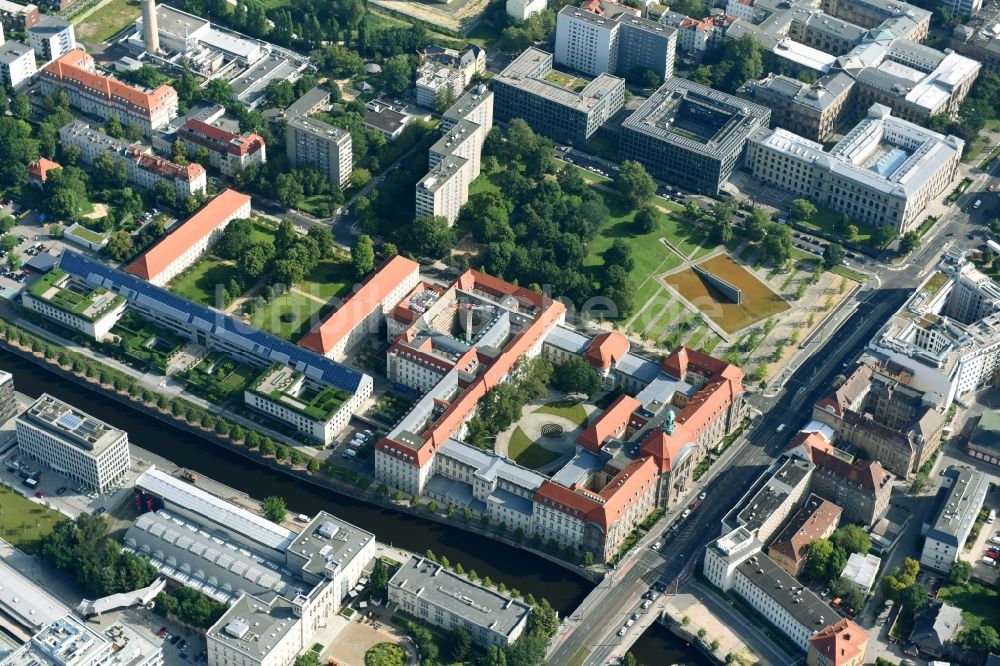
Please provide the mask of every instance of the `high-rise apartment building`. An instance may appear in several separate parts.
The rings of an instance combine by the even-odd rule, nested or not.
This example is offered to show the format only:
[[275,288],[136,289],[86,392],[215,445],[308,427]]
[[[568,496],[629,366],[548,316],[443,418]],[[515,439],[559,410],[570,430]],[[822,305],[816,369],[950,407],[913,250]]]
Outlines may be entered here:
[[29,42],[39,60],[47,63],[64,55],[77,48],[74,27],[71,23],[52,15],[45,15],[33,26],[27,29]]
[[353,169],[352,140],[350,133],[320,120],[306,116],[290,119],[286,126],[286,150],[289,161],[296,168],[309,165],[314,167],[327,178],[331,185],[342,188],[347,186]]

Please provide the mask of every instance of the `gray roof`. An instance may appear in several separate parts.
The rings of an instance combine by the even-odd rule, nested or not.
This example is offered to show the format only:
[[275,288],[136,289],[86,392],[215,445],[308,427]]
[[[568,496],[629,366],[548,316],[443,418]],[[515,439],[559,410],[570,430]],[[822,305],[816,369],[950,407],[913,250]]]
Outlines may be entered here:
[[458,99],[450,108],[446,110],[442,117],[445,123],[452,122],[465,118],[477,107],[489,98],[493,96],[493,92],[481,84],[465,92]]
[[581,355],[585,352],[591,341],[590,338],[574,330],[564,326],[556,326],[552,330],[546,337],[544,342],[557,348],[574,354]]
[[33,51],[31,47],[20,42],[14,41],[9,41],[0,46],[0,62],[9,65],[26,54]]
[[625,84],[622,78],[603,73],[594,78],[580,91],[576,92],[540,78],[551,69],[553,55],[533,47],[529,47],[499,74],[495,77],[494,81],[512,86],[542,97],[559,104],[579,111],[588,112],[600,103],[602,99]]
[[330,96],[330,92],[323,88],[316,86],[305,93],[285,109],[284,113],[284,117],[288,119],[296,118],[309,113],[316,107],[328,103]]
[[58,261],[58,255],[54,255],[47,251],[39,253],[27,261],[26,264],[29,268],[42,272],[47,272],[57,265]]
[[543,475],[518,465],[506,458],[468,445],[451,438],[438,449],[438,454],[446,456],[471,467],[475,468],[474,475],[491,484],[497,478],[503,479],[515,485],[532,491],[537,489],[545,479]]
[[351,135],[345,130],[315,118],[309,117],[296,117],[288,121],[287,126],[292,127],[325,140],[331,140],[338,143]]
[[799,623],[815,632],[825,628],[839,619],[834,610],[820,597],[800,583],[772,559],[763,553],[757,553],[737,566],[737,571],[749,580]]
[[738,517],[741,524],[751,531],[758,529],[787,499],[792,491],[812,469],[813,465],[808,461],[796,458],[790,458],[783,464],[740,512]]
[[765,90],[779,97],[785,98],[797,105],[821,111],[826,109],[838,101],[842,95],[851,89],[855,81],[845,73],[839,72],[824,77],[811,85],[784,75],[771,75],[767,78],[748,86],[749,91],[754,92],[759,89]]
[[1000,411],[994,410],[987,410],[982,416],[977,426],[970,437],[969,445],[981,451],[986,451],[991,450],[1000,456]]
[[662,373],[659,364],[633,353],[629,352],[621,357],[615,366],[615,371],[620,374],[632,377],[642,383],[648,384],[654,381]]
[[253,541],[278,551],[283,551],[294,539],[295,533],[238,506],[213,495],[187,482],[180,480],[152,467],[136,479],[136,487],[194,514],[201,516],[207,521],[214,524],[227,531],[237,533]]
[[510,635],[527,617],[531,609],[526,603],[512,599],[493,590],[487,589],[445,569],[440,565],[420,557],[411,557],[391,578],[389,585],[416,595],[433,606],[442,608],[478,627],[487,627],[502,635]]
[[951,480],[951,486],[946,491],[926,536],[959,548],[968,534],[983,503],[989,484],[987,477],[980,471],[964,467],[960,468],[952,466],[944,472],[943,476]]
[[259,662],[262,655],[270,652],[291,631],[297,628],[300,621],[296,616],[290,601],[278,596],[273,597],[269,602],[253,597],[244,595],[224,613],[220,619],[205,634],[209,640],[217,640],[246,655],[254,662]]
[[388,108],[385,108],[379,111],[368,111],[364,118],[364,124],[377,129],[391,133],[394,133],[405,125],[407,116],[403,114]]
[[54,15],[41,15],[38,23],[28,29],[29,34],[50,35],[57,34],[68,28],[71,24],[64,20]]
[[[753,130],[760,126],[766,126],[770,111],[767,107],[749,102],[742,98],[717,91],[711,88],[677,77],[671,77],[632,114],[623,122],[623,129],[631,130],[700,154],[720,157],[727,155],[744,142]],[[673,126],[673,112],[682,104],[692,104],[729,117],[719,130],[706,142],[678,133]]]
[[[375,538],[374,534],[344,521],[324,511],[320,511],[303,531],[297,535],[286,551],[295,560],[306,560],[302,567],[307,572],[319,575],[345,567],[359,554],[364,546]],[[296,561],[293,566],[299,566]]]
[[568,488],[586,478],[595,471],[600,471],[604,464],[601,458],[587,450],[579,450],[576,455],[553,475],[551,480],[555,483]]
[[916,615],[913,629],[908,640],[923,648],[938,651],[945,647],[958,632],[962,622],[961,609],[942,602],[935,602]]

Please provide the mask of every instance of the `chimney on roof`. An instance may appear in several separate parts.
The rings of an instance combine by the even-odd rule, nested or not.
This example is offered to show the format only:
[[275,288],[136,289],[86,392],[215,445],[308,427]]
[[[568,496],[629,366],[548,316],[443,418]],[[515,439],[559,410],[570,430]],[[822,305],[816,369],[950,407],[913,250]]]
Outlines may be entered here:
[[147,53],[152,55],[159,52],[158,27],[155,0],[141,0],[141,5],[143,24],[143,39],[145,47]]

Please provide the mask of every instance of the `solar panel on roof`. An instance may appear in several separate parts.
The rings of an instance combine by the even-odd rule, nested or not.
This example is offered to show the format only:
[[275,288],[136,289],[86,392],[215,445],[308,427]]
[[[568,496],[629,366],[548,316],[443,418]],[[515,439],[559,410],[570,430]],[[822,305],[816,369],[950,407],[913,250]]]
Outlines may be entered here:
[[57,423],[70,429],[74,429],[82,423],[82,418],[72,413],[68,412],[63,414],[58,418]]

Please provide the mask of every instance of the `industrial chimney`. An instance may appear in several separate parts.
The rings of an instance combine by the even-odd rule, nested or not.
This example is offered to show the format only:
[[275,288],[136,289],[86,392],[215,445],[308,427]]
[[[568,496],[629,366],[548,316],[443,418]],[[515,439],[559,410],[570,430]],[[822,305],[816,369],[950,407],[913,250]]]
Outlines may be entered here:
[[143,25],[143,39],[147,54],[155,54],[159,52],[159,45],[157,20],[155,0],[141,0],[141,5]]

